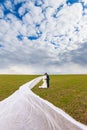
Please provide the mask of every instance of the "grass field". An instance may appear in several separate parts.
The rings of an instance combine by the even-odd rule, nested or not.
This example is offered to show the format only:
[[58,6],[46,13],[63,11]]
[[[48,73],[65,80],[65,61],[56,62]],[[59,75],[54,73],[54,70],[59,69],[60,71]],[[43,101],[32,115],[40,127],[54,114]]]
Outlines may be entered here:
[[[38,86],[43,83],[41,82],[32,89],[32,91],[33,91],[41,97],[49,101],[55,105],[56,106],[62,109],[77,120],[87,125],[87,75],[50,75],[50,88],[48,89],[39,89]],[[36,77],[38,77],[38,75],[0,75],[0,100],[2,100],[9,96],[10,95],[16,90],[23,84],[27,82]]]

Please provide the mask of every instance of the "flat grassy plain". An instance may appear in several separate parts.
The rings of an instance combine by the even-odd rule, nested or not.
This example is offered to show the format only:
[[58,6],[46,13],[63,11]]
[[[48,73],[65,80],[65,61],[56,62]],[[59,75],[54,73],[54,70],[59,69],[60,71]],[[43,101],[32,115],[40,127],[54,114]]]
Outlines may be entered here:
[[[42,84],[42,81],[33,88],[32,91],[37,94],[41,97],[49,101],[55,105],[56,106],[62,109],[78,121],[83,123],[87,125],[87,75],[50,75],[50,88],[46,89],[39,89],[38,86]],[[22,85],[27,82],[36,77],[38,77],[38,75],[0,75],[0,100],[2,100],[9,96],[10,95],[15,91]]]

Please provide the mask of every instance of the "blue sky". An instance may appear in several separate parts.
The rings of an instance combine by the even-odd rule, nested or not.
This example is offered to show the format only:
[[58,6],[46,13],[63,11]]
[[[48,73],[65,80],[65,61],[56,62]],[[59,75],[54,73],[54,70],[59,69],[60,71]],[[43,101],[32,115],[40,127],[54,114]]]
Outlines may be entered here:
[[46,72],[50,74],[83,74],[83,73],[87,74],[87,19],[87,0],[0,0],[0,73],[3,74],[42,74]]

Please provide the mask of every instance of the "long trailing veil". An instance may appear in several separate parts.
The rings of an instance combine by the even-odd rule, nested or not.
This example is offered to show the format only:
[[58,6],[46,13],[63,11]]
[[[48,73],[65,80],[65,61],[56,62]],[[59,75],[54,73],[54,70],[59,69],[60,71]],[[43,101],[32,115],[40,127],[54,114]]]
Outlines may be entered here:
[[31,89],[32,88],[41,80],[42,80],[42,76],[39,77],[23,85],[14,93],[10,96],[4,100],[0,102],[0,130],[87,130],[87,126],[78,122],[71,117],[63,111],[47,101],[41,98],[32,92]]

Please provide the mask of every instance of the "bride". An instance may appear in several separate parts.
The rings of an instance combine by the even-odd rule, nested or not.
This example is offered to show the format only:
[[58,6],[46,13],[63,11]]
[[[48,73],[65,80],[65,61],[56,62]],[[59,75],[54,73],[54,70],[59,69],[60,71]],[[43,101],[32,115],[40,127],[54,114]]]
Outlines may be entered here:
[[47,88],[47,75],[45,73],[42,80],[43,82],[44,83],[40,86],[38,87],[40,88]]

